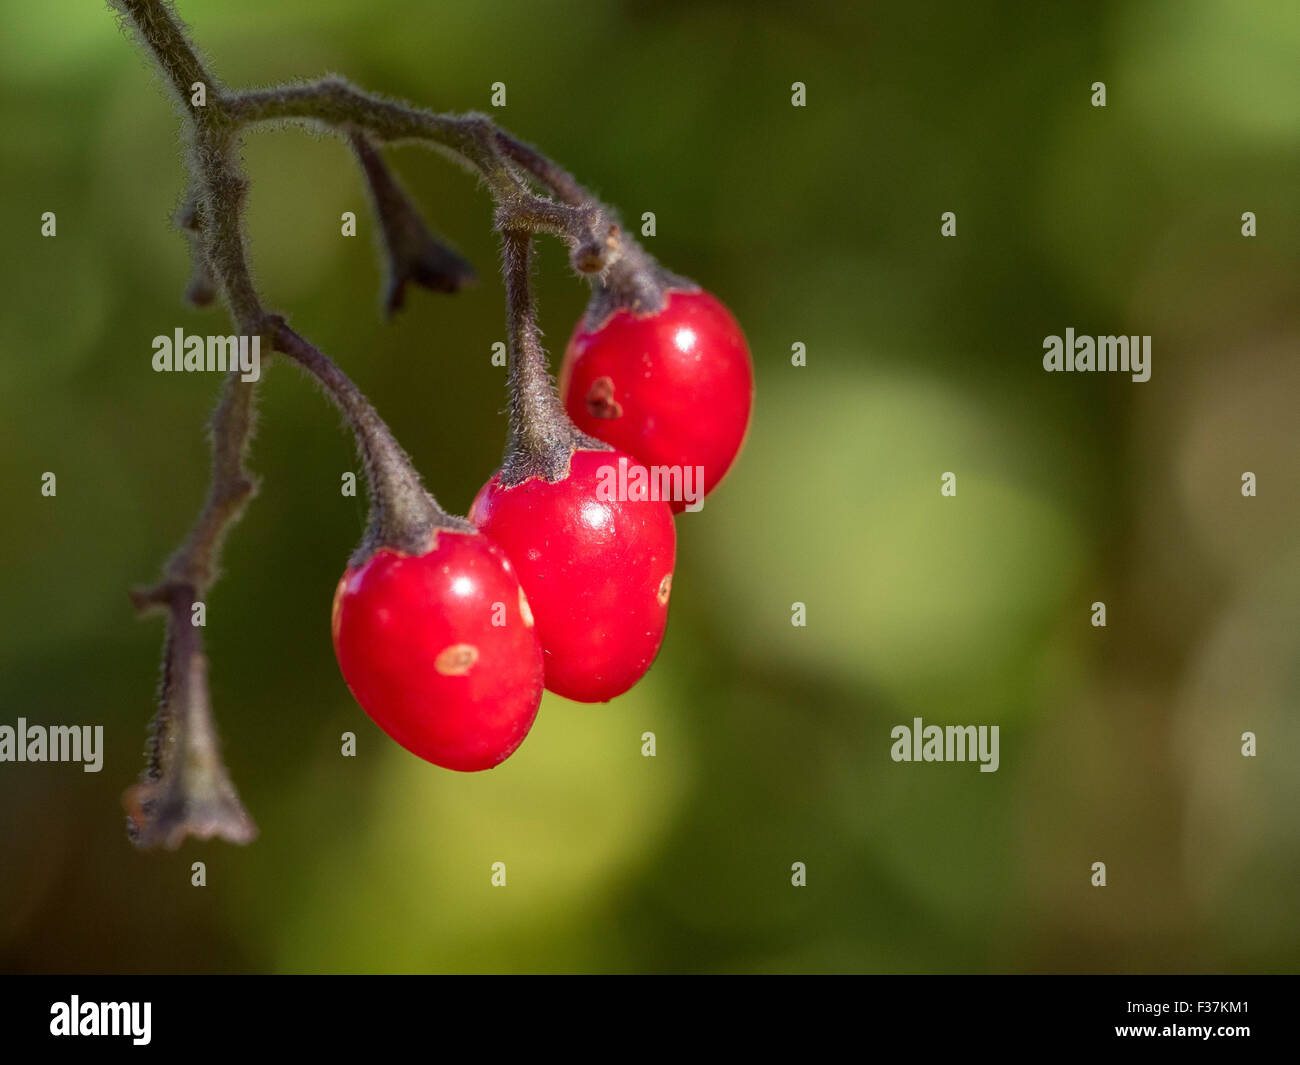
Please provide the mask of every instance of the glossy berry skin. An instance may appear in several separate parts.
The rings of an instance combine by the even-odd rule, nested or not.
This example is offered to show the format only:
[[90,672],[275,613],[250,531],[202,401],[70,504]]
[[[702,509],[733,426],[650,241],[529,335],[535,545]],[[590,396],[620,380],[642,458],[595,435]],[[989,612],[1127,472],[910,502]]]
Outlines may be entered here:
[[[752,361],[742,330],[725,306],[706,291],[668,290],[664,307],[657,314],[641,315],[620,309],[593,330],[580,322],[567,347],[559,387],[567,413],[580,430],[636,457],[649,466],[703,467],[704,492],[710,491],[722,479],[743,445],[751,414],[754,386]],[[683,511],[684,502],[673,502],[673,511]]]
[[498,765],[520,745],[533,723],[542,693],[542,656],[528,603],[506,555],[479,534],[442,529],[428,553],[413,557],[384,547],[342,577],[335,594],[332,619],[333,644],[343,676],[360,706],[390,737],[421,758],[448,769],[474,772]]
[[660,501],[610,501],[599,489],[620,458],[636,463],[615,451],[575,450],[567,478],[552,484],[536,476],[512,487],[502,487],[499,472],[480,490],[469,512],[470,520],[510,556],[533,610],[544,655],[546,689],[580,702],[607,701],[629,689],[649,669],[663,640],[675,557],[675,530],[670,507]]

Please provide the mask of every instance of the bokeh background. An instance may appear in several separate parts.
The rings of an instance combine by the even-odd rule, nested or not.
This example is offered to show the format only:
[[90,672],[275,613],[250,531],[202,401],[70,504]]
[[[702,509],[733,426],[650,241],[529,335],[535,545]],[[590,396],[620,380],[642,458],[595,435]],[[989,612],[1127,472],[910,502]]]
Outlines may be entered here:
[[[700,514],[682,519],[671,627],[656,667],[635,691],[605,707],[547,698],[527,743],[497,771],[465,777],[432,768],[392,744],[350,700],[329,648],[330,597],[364,522],[364,501],[340,497],[340,474],[359,465],[339,418],[293,366],[266,373],[252,460],[262,491],[230,538],[205,633],[226,761],[262,836],[248,848],[189,842],[177,853],[136,853],[125,839],[119,795],[140,771],[159,659],[161,621],[133,619],[126,589],[153,579],[205,494],[211,375],[160,377],[149,369],[154,334],[229,332],[223,313],[186,307],[187,250],[168,220],[183,185],[176,120],[149,68],[100,3],[51,0],[14,9],[0,38],[0,200],[5,236],[0,325],[0,721],[104,724],[107,759],[98,776],[67,765],[0,765],[0,968],[10,971],[1295,971],[1300,965],[1300,538],[1296,537],[1300,312],[1300,8],[1288,0],[1022,4],[427,3],[415,0],[185,0],[180,8],[221,78],[237,87],[335,71],[376,90],[445,110],[487,109],[491,82],[508,85],[500,121],[562,162],[632,219],[656,212],[655,255],[718,293],[747,328],[758,372],[756,419],[743,460]],[[358,170],[342,143],[282,130],[249,139],[250,239],[261,293],[344,366],[380,408],[444,504],[463,511],[502,453],[503,372],[489,358],[505,327],[488,198],[460,170],[418,146],[387,152],[432,223],[479,267],[481,284],[453,299],[413,290],[399,319],[382,325],[373,230]],[[1065,330],[1153,335],[1152,380],[1043,373],[1042,337]],[[1001,770],[891,762],[889,729],[912,720],[1001,725]],[[556,357],[586,300],[555,241],[544,242],[538,281],[544,328]],[[340,237],[342,211],[358,212],[362,236]],[[190,887],[190,862],[207,862],[208,887]],[[940,238],[939,216],[957,212],[958,238]],[[57,238],[38,235],[44,210],[57,211]],[[508,888],[488,886],[496,860],[508,863]],[[657,732],[658,757],[640,756],[642,731]],[[940,498],[943,472],[958,473],[958,497]],[[339,757],[346,730],[358,733],[359,757]],[[793,81],[808,84],[808,107],[790,107]],[[1258,734],[1259,757],[1240,756],[1245,730]],[[792,862],[807,863],[808,887],[790,886]],[[58,473],[57,498],[38,492],[45,470]],[[1107,628],[1089,625],[1095,600],[1108,604]],[[1089,886],[1096,860],[1107,862],[1109,886]],[[1240,496],[1245,470],[1258,475],[1258,498]],[[1088,104],[1096,80],[1107,83],[1108,107]],[[807,603],[807,628],[791,626],[792,602]],[[1258,214],[1258,237],[1240,235],[1245,210]],[[791,367],[792,343],[807,344],[808,366]]]

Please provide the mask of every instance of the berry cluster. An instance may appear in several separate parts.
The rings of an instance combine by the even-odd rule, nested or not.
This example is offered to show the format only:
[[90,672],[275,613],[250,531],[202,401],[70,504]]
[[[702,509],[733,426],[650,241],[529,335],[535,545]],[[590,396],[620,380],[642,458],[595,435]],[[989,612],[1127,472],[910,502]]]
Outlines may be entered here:
[[[366,713],[401,745],[430,762],[463,772],[492,768],[518,748],[535,720],[544,688],[579,702],[608,701],[632,687],[652,665],[665,631],[676,553],[674,510],[694,510],[734,462],[748,427],[753,395],[752,363],[743,335],[725,308],[693,283],[664,270],[571,173],[482,114],[440,114],[364,90],[337,76],[267,88],[235,89],[216,80],[165,0],[111,0],[159,68],[185,120],[189,184],[175,219],[190,245],[194,273],[186,297],[197,306],[224,301],[241,337],[271,347],[314,378],[354,430],[371,503],[367,531],[334,592],[332,641],[344,679]],[[244,231],[247,181],[239,154],[245,133],[286,124],[332,133],[348,142],[365,178],[387,267],[383,305],[389,316],[402,308],[408,284],[452,294],[477,277],[472,265],[438,240],[383,159],[383,144],[416,141],[451,156],[478,174],[494,201],[493,226],[502,237],[507,301],[509,435],[502,465],[480,490],[466,519],[444,512],[368,399],[336,363],[263,303],[250,271]],[[228,373],[211,422],[211,477],[206,502],[157,583],[132,593],[138,609],[167,611],[162,677],[145,771],[124,798],[130,837],[139,847],[178,846],[188,835],[247,843],[257,834],[220,758],[201,634],[188,620],[215,580],[223,537],[257,489],[244,460],[252,432],[255,380]],[[538,330],[529,274],[535,235],[565,241],[573,270],[591,281],[594,294],[564,358],[562,399],[550,377]],[[347,211],[343,236],[355,236],[355,215]]]
[[715,488],[739,452],[748,426],[753,396],[753,368],[744,336],[732,316],[712,295],[658,268],[642,251],[606,273],[568,347],[562,374],[563,404],[548,378],[528,286],[531,238],[506,236],[506,279],[510,309],[510,435],[504,463],[476,495],[467,522],[436,511],[433,520],[389,523],[390,533],[363,545],[337,587],[333,611],[333,643],[344,678],[361,707],[397,742],[431,763],[464,772],[492,768],[518,748],[535,719],[543,688],[579,702],[605,702],[627,691],[646,673],[658,653],[666,626],[676,547],[673,513],[682,501],[603,491],[610,470],[623,463],[703,470],[703,490]]

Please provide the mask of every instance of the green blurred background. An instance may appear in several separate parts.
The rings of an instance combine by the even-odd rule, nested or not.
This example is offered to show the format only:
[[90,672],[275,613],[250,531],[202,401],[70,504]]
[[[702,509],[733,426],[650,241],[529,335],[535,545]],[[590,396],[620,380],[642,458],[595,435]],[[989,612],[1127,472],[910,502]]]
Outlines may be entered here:
[[[50,0],[12,10],[0,42],[5,260],[0,288],[0,558],[0,722],[103,723],[106,761],[98,776],[71,765],[0,765],[0,968],[11,971],[1293,971],[1300,967],[1300,538],[1296,537],[1300,311],[1300,8],[1295,3],[793,4],[185,0],[180,9],[221,78],[236,87],[336,71],[371,89],[447,110],[487,109],[492,82],[507,83],[506,127],[549,152],[633,220],[657,213],[651,252],[720,295],[747,328],[758,373],[756,420],[742,461],[700,514],[682,518],[671,627],[656,667],[632,693],[604,707],[547,698],[525,746],[495,772],[464,777],[429,767],[388,740],[351,701],[330,652],[332,590],[364,524],[364,501],[340,497],[340,473],[359,466],[339,419],[296,368],[275,364],[265,376],[252,463],[262,491],[230,538],[205,630],[226,761],[262,836],[248,848],[189,842],[177,853],[139,854],[126,841],[119,795],[142,768],[162,623],[133,619],[126,589],[151,580],[190,524],[205,492],[212,375],[160,377],[149,368],[156,333],[230,331],[224,313],[185,307],[186,249],[168,219],[183,186],[176,120],[149,68],[100,3]],[[477,265],[483,282],[453,299],[413,290],[399,319],[382,325],[373,229],[358,170],[341,142],[277,130],[248,140],[251,251],[262,296],[342,363],[384,414],[444,504],[463,511],[502,453],[503,372],[489,358],[505,327],[488,198],[461,171],[419,146],[386,153],[435,226]],[[1065,330],[1153,335],[1152,380],[1043,373],[1042,337]],[[912,720],[1001,725],[1001,770],[891,762],[889,729]],[[538,277],[542,324],[556,358],[586,296],[548,239]],[[344,210],[357,211],[361,236],[339,236]],[[958,238],[939,237],[939,215],[957,212]],[[340,734],[357,732],[359,757],[340,758]],[[508,888],[489,887],[492,862],[507,862]],[[190,887],[190,863],[207,862],[208,887]],[[942,472],[958,473],[958,497],[940,498]],[[1244,470],[1258,474],[1259,498],[1240,497]],[[1092,601],[1107,602],[1108,627],[1089,625]],[[791,82],[807,83],[808,107],[790,107]],[[1244,730],[1258,733],[1259,757],[1240,756]],[[642,731],[657,733],[658,757],[640,756]],[[38,235],[45,210],[57,212],[57,238]],[[1245,210],[1257,212],[1259,237],[1240,236]],[[793,861],[807,863],[808,887],[790,886]],[[58,473],[56,499],[38,491],[45,470]],[[792,602],[807,603],[807,628],[791,627]],[[1107,862],[1109,887],[1088,882],[1096,860]],[[1088,104],[1096,80],[1107,83],[1108,107]],[[807,368],[790,366],[792,343],[807,344]]]

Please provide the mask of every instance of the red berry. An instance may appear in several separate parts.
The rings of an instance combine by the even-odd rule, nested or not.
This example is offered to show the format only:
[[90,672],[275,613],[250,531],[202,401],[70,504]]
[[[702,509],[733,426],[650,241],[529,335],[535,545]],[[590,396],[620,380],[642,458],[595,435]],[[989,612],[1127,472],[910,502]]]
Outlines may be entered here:
[[412,753],[445,768],[468,771],[488,769],[500,763],[519,746],[533,723],[542,693],[542,657],[528,602],[507,557],[482,535],[444,529],[438,530],[431,549],[418,557],[383,547],[344,574],[335,593],[332,621],[334,649],[346,683],[363,709],[386,733]]
[[[706,291],[667,290],[663,308],[654,314],[637,314],[622,308],[592,329],[580,321],[568,345],[560,376],[560,389],[568,415],[581,430],[632,455],[648,466],[703,467],[703,492],[710,491],[724,476],[743,444],[751,413],[754,387],[752,360],[741,328],[724,305]],[[673,511],[682,512],[683,501],[673,502]]]
[[659,501],[617,499],[618,492],[605,491],[622,455],[616,451],[574,450],[567,475],[554,484],[533,476],[509,488],[502,485],[499,471],[479,492],[469,512],[470,520],[499,546],[513,562],[533,610],[544,655],[546,688],[568,698],[584,702],[607,701],[629,689],[651,666],[664,636],[675,556],[675,530],[669,506]]

